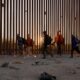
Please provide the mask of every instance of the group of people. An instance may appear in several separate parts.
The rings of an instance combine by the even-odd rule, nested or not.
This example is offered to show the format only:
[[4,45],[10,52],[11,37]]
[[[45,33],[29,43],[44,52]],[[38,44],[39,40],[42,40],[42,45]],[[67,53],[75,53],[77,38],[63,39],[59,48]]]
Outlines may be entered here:
[[55,37],[54,42],[52,42],[52,38],[48,35],[46,31],[43,32],[44,36],[44,42],[43,46],[44,44],[43,51],[43,58],[46,58],[47,53],[48,54],[52,55],[50,56],[53,57],[53,53],[49,53],[48,50],[48,46],[49,48],[52,44],[53,46],[55,42],[57,46],[57,55],[58,53],[61,57],[61,52],[62,54],[61,49],[62,44],[64,44],[64,39],[62,35],[61,36],[61,31],[58,31],[56,36]]
[[[43,31],[44,40],[43,43],[43,51],[42,49],[43,58],[45,59],[48,53],[51,57],[53,57],[53,53],[50,53],[48,50],[48,48],[50,48],[52,44],[53,46],[56,42],[57,48],[57,55],[58,53],[61,57],[62,51],[62,45],[66,44],[65,43],[64,37],[62,36],[61,31],[58,31],[54,39],[54,42],[52,38],[50,38],[52,37],[48,35],[47,32],[48,31]],[[26,53],[25,54],[24,53],[25,57],[27,52],[30,56],[32,54],[32,50],[33,48],[34,42],[31,38],[29,34],[27,35],[27,39],[20,37],[19,33],[17,36],[17,44],[20,52],[22,55],[23,47],[24,47]],[[79,53],[80,53],[80,40],[79,40],[73,35],[71,35],[71,57],[70,55],[71,59],[73,56],[73,52],[76,51]]]
[[[33,43],[34,44],[33,40],[31,39],[30,34],[27,35],[27,39],[26,39],[20,36],[20,34],[17,34],[17,38],[16,39],[17,39],[18,51],[19,51],[19,53],[21,55],[23,54],[23,51],[26,51],[24,52],[24,56],[28,55],[26,54],[27,52],[30,55],[32,54]],[[24,50],[23,50],[24,49]],[[26,53],[25,53],[26,52]]]

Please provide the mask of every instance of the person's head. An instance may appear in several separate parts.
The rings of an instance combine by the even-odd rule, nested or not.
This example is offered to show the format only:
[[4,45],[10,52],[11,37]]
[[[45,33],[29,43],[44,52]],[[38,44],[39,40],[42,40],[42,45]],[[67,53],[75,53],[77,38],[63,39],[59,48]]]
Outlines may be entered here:
[[20,36],[20,34],[17,34],[17,40]]
[[61,33],[61,31],[59,31],[58,30],[57,35],[60,35]]
[[76,37],[72,34],[71,37],[73,39]]
[[47,31],[43,31],[43,35],[47,35]]
[[27,38],[30,38],[30,34],[27,34]]

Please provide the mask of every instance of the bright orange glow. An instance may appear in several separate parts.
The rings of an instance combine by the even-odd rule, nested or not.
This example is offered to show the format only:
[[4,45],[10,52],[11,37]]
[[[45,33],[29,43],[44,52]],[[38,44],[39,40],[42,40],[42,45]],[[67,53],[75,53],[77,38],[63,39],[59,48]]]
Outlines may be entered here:
[[41,36],[39,36],[38,39],[37,38],[35,44],[38,45],[42,45],[43,43],[43,37]]

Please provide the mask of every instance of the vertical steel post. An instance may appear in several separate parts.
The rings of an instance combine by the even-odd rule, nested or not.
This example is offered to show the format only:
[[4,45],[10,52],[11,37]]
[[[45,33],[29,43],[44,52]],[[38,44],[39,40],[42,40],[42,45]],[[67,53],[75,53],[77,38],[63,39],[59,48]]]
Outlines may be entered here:
[[[18,25],[17,20],[17,0],[16,1],[16,36],[17,34],[17,23]],[[17,38],[16,40],[16,55],[17,53]]]
[[14,41],[15,35],[14,34],[15,33],[14,30],[15,32],[14,28],[15,30],[14,26],[15,28],[14,21],[15,17],[14,19],[15,16],[14,11],[15,8],[14,7],[15,2],[14,4],[14,0],[13,0],[13,44],[12,42],[13,47],[11,51],[12,52],[13,51],[14,53]]
[[28,12],[29,12],[28,7],[28,2],[30,1],[27,0],[27,35],[28,33],[28,15],[29,17]]
[[7,0],[7,42],[6,49],[8,52],[9,54],[10,49],[9,51],[9,47],[8,43],[9,45],[8,40],[8,35],[9,31],[8,30],[9,26],[8,21],[9,23],[8,15],[9,13],[8,12],[9,8],[8,10],[9,6],[8,7],[9,3],[8,5],[9,1],[10,0]]
[[23,26],[24,28],[23,23],[23,0],[21,0],[21,34],[22,38],[24,33],[23,32]]
[[12,44],[12,36],[11,38],[12,34],[12,0],[10,0],[10,50],[12,45],[11,42]]
[[20,13],[21,15],[20,10],[20,0],[19,1],[19,13],[18,11],[19,15],[18,13],[19,17],[18,19],[19,21],[19,26],[18,24],[19,33],[20,35]]
[[37,51],[38,49],[38,0],[37,1]]
[[26,29],[25,31],[26,28],[25,27],[25,9],[26,1],[24,0],[24,38],[25,38]]
[[2,0],[0,0],[0,54],[2,54]]
[[[79,1],[79,29],[80,31],[80,0]],[[80,32],[79,31],[79,36],[80,36]]]
[[5,30],[6,32],[5,27],[5,14],[6,10],[5,12],[6,5],[5,2],[6,4],[5,0],[4,1],[4,6],[5,4],[4,9],[4,47],[3,45],[4,49],[4,55],[6,51],[5,48],[6,50],[6,45],[5,34]]

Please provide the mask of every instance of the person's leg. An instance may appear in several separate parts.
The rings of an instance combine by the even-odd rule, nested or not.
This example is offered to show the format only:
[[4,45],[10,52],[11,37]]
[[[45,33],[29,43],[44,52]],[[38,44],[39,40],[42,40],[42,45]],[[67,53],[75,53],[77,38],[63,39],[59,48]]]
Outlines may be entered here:
[[57,55],[58,53],[61,57],[61,44],[57,44]]
[[73,58],[73,53],[75,49],[73,47],[71,50],[71,56],[69,57]]
[[57,54],[59,54],[59,45],[57,43]]
[[52,58],[53,56],[52,49],[51,45],[49,45],[48,49],[48,53]]
[[59,53],[61,57],[61,44],[59,44]]
[[46,58],[46,54],[47,50],[46,52],[46,47],[43,47],[43,53],[42,51],[43,57],[44,60]]
[[26,50],[27,52],[26,48],[27,49],[26,45],[24,45],[23,55],[25,58],[26,55]]
[[32,47],[29,47],[29,54],[31,57],[32,53]]
[[21,53],[21,48],[19,44],[18,46],[18,55],[22,54]]
[[19,46],[20,50],[20,55],[23,55],[23,46],[21,45]]
[[76,51],[79,53],[80,53],[80,51],[78,47],[76,47],[75,50]]
[[29,57],[29,48],[28,45],[26,51],[27,49],[27,54]]

